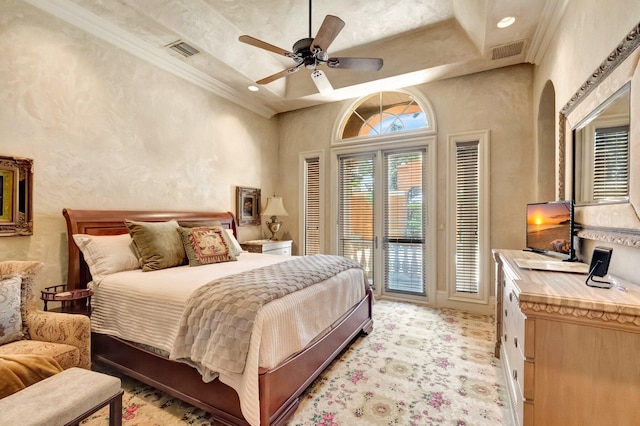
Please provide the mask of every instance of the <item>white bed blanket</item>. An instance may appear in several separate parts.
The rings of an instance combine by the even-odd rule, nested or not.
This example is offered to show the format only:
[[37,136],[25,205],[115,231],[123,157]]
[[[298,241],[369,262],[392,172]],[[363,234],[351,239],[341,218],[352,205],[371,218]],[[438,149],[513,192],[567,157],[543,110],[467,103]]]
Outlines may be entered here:
[[[239,256],[238,261],[193,267],[185,266],[149,272],[139,270],[120,272],[106,277],[99,285],[94,287],[92,322],[93,332],[112,335],[131,341],[151,346],[170,353],[178,332],[178,325],[188,298],[194,290],[214,279],[246,270],[290,260],[290,257],[264,254],[244,253]],[[321,283],[293,293],[264,306],[256,318],[244,374],[222,374],[219,380],[235,389],[239,395],[243,414],[251,425],[259,425],[258,380],[258,368],[274,368],[288,357],[302,349],[364,297],[365,290],[363,272],[358,269],[349,269]]]

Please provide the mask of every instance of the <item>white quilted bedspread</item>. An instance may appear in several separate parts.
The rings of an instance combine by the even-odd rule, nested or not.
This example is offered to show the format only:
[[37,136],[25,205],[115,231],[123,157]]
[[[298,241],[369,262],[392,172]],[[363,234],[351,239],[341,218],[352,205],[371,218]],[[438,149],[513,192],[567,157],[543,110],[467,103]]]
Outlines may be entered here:
[[[242,253],[238,261],[194,267],[185,266],[150,272],[132,271],[119,272],[106,277],[99,286],[94,287],[92,322],[92,331],[100,333],[114,335],[123,339],[151,346],[170,354],[178,333],[178,326],[189,296],[198,288],[217,278],[255,268],[291,260],[291,257],[264,254]],[[349,269],[318,284],[293,293],[265,305],[256,316],[244,374],[222,373],[219,378],[238,392],[244,417],[252,425],[259,425],[258,384],[258,368],[273,368],[293,354],[301,350],[364,297],[364,278],[361,269]]]

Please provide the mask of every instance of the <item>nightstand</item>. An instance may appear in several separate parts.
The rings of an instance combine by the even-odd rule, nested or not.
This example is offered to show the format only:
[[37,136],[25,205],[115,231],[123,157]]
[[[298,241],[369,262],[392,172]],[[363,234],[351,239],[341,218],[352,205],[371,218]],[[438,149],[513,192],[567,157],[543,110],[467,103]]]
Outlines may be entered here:
[[242,249],[254,253],[271,254],[291,256],[292,240],[286,240],[281,241],[275,240],[267,240],[251,240],[240,243]]
[[[67,290],[67,285],[57,285],[55,286],[45,287],[45,289],[41,291],[41,298],[44,302],[44,311],[91,315],[91,296],[93,295],[93,291],[89,289],[83,289]],[[62,306],[52,309],[48,309],[48,302],[60,302]]]

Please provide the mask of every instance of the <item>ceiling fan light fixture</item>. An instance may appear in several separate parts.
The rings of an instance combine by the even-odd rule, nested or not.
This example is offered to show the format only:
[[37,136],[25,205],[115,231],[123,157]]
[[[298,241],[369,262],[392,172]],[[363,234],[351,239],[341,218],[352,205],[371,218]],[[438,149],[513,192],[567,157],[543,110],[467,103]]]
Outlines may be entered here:
[[315,70],[316,68],[317,62],[315,58],[311,57],[308,57],[304,59],[304,64],[305,68],[312,70]]
[[323,71],[317,69],[312,72],[311,77],[321,95],[327,95],[333,92],[333,88],[330,83]]
[[514,23],[515,23],[516,18],[512,16],[508,16],[503,18],[497,23],[497,27],[503,29],[501,28],[506,28],[510,26]]

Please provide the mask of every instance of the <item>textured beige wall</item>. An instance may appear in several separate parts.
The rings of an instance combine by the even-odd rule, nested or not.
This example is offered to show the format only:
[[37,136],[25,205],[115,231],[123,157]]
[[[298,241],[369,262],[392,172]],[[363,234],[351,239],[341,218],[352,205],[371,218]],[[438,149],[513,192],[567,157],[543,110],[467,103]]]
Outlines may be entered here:
[[569,0],[565,13],[543,60],[536,69],[534,87],[536,106],[545,83],[550,80],[553,82],[556,93],[556,105],[558,112],[609,54],[638,22],[640,18],[640,3],[636,0],[619,0],[608,2],[597,0]]
[[[34,236],[0,238],[0,259],[39,260],[46,264],[41,286],[59,284],[66,280],[66,231],[62,209],[175,209],[235,211],[235,185],[257,187],[268,193],[275,189],[278,138],[277,119],[266,120],[126,53],[20,1],[2,0],[0,11],[0,155],[31,157],[35,160],[34,191]],[[262,236],[260,227],[241,227],[240,238],[248,239]]]
[[[445,228],[437,233],[438,269],[438,290],[446,289],[446,266],[445,262],[446,228],[449,224],[446,215],[446,146],[448,134],[489,129],[491,148],[491,248],[524,248],[525,204],[534,198],[532,95],[533,67],[528,65],[520,65],[422,85],[414,87],[428,98],[434,108],[438,128],[437,165],[437,224]],[[327,172],[331,156],[330,152],[334,123],[341,118],[339,114],[354,100],[285,113],[280,116],[280,194],[284,197],[287,209],[297,211],[300,181],[298,177],[298,151],[324,150]],[[285,226],[286,232],[295,242],[299,242],[298,217],[288,217]],[[325,203],[325,246],[329,247],[329,215],[335,205],[329,201]],[[325,178],[325,199],[330,200],[330,175]]]
[[[566,11],[562,18],[560,26],[543,60],[535,70],[534,87],[534,112],[536,116],[545,83],[552,82],[556,96],[555,103],[557,112],[568,102],[573,95],[638,22],[640,18],[640,2],[636,0],[619,0],[612,2],[605,2],[598,0],[570,0]],[[589,262],[594,245],[603,245],[613,247],[614,251],[610,272],[640,285],[640,251],[636,248],[587,240],[581,240],[579,256],[582,260]],[[604,215],[613,214],[614,209],[619,210],[622,206],[615,206],[610,209],[604,208]],[[571,197],[570,188],[567,188],[566,197]],[[570,163],[567,163],[567,173],[571,173]],[[579,219],[582,219],[582,212],[578,212]],[[639,142],[632,139],[634,146]],[[558,132],[556,127],[556,144]]]

